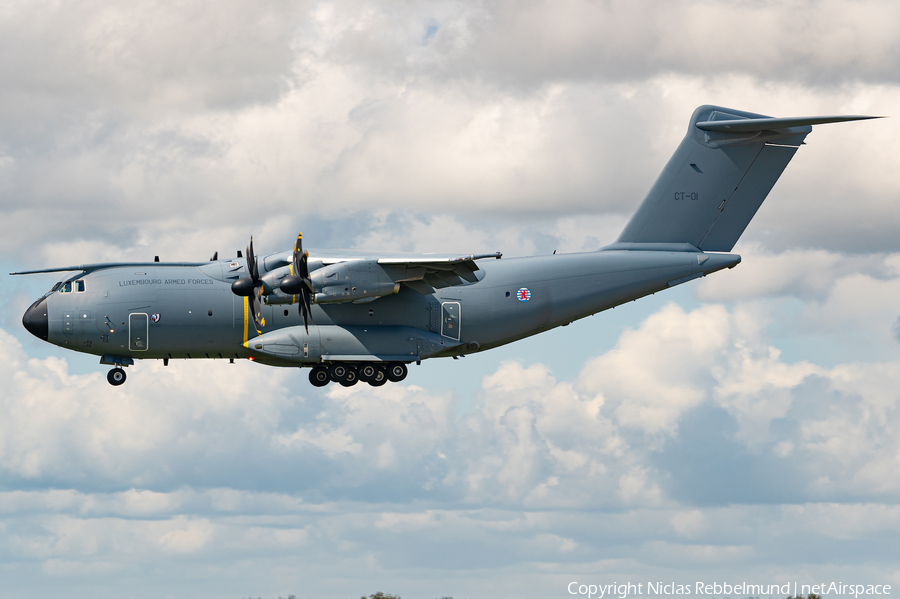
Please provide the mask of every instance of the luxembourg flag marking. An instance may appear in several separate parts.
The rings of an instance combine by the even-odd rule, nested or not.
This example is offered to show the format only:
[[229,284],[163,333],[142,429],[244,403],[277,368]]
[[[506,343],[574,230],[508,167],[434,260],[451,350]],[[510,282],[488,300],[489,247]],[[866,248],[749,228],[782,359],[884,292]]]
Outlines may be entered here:
[[517,291],[517,299],[522,302],[526,302],[530,300],[531,296],[531,291],[527,288],[522,288]]

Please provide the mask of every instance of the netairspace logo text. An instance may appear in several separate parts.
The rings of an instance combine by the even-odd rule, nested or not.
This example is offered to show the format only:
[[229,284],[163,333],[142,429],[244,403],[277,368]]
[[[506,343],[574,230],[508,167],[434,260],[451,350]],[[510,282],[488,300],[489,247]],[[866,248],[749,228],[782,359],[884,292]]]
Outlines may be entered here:
[[855,598],[866,595],[891,595],[891,585],[845,584],[841,582],[820,583],[811,585],[794,583],[776,584],[752,584],[744,582],[734,584],[697,582],[693,585],[670,582],[624,583],[620,584],[616,583],[602,585],[581,583],[575,580],[567,585],[568,594],[592,598],[626,599],[631,596],[640,595],[710,595],[777,596],[782,597],[804,595],[814,594],[821,595],[851,596]]

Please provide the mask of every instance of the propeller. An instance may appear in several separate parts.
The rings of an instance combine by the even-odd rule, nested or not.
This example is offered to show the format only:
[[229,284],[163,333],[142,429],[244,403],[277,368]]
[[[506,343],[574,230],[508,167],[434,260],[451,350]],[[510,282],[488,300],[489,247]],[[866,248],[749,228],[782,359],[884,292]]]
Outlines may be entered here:
[[251,315],[255,326],[258,333],[261,333],[261,327],[265,326],[265,321],[261,314],[262,301],[261,300],[263,283],[260,279],[258,265],[253,249],[253,240],[251,235],[250,245],[247,248],[247,265],[249,276],[240,278],[233,282],[231,288],[236,295],[249,298],[249,306]]
[[314,289],[309,275],[308,260],[309,253],[302,250],[302,231],[295,242],[292,257],[293,274],[286,277],[282,280],[279,286],[284,293],[300,296],[299,307],[300,314],[303,318],[307,334],[309,324],[312,320],[311,302]]

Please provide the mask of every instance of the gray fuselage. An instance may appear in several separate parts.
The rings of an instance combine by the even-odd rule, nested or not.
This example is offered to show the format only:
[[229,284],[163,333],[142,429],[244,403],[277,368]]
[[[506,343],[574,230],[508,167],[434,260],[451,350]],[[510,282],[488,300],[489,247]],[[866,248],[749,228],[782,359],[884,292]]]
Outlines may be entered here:
[[237,261],[222,260],[197,266],[166,265],[110,267],[67,279],[83,282],[84,291],[54,292],[46,296],[47,341],[68,349],[103,356],[117,356],[137,359],[194,358],[249,358],[276,366],[301,366],[332,361],[417,361],[431,357],[460,355],[503,345],[739,263],[738,255],[675,251],[595,251],[593,252],[481,261],[478,282],[438,289],[426,296],[404,287],[397,293],[363,303],[316,304],[312,309],[313,324],[307,333],[295,304],[264,305],[265,325],[260,336],[247,316],[246,299],[232,293],[227,269]]

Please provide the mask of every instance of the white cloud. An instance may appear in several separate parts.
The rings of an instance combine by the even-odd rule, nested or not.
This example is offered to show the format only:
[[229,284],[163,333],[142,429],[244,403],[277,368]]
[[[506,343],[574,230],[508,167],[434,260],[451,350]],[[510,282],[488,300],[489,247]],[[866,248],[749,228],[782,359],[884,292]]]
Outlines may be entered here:
[[742,263],[735,269],[720,271],[698,283],[697,296],[704,301],[730,301],[782,296],[788,296],[805,300],[824,300],[834,289],[841,279],[856,275],[866,275],[880,279],[894,278],[897,274],[893,265],[899,256],[872,254],[858,255],[818,250],[795,249],[778,252],[767,251],[757,243],[742,243],[733,250],[742,256]]
[[[662,11],[617,3],[604,7],[576,2],[534,5],[445,3],[389,5],[350,2],[267,6],[248,15],[244,7],[225,5],[213,13],[180,13],[164,4],[147,6],[135,20],[123,5],[41,8],[25,3],[9,8],[7,45],[23,39],[16,51],[46,67],[22,69],[8,62],[6,105],[28,106],[8,111],[23,135],[0,146],[6,230],[1,243],[19,259],[25,251],[51,256],[71,250],[89,256],[182,255],[207,257],[224,242],[242,248],[249,233],[267,229],[273,242],[316,219],[370,218],[398,211],[438,223],[452,215],[465,224],[501,214],[560,222],[553,234],[583,239],[551,249],[587,250],[612,241],[679,141],[691,110],[700,102],[714,102],[777,114],[889,111],[897,102],[897,88],[882,67],[896,47],[880,19],[859,19],[859,7],[845,3],[770,7],[686,3]],[[749,230],[748,237],[776,248],[799,246],[893,250],[896,213],[896,125],[889,121],[817,128]],[[771,23],[750,50],[730,43],[697,59],[695,44],[673,43],[711,18]],[[829,18],[841,19],[841,35],[859,39],[835,54],[829,44],[805,42]],[[358,235],[360,241],[408,235],[407,221],[377,218]],[[815,15],[806,28],[779,36],[785,12]],[[511,229],[496,237],[507,253],[534,245]],[[880,57],[854,58],[855,72],[847,67],[847,47],[863,48],[880,43]],[[829,70],[854,72],[843,86],[825,85],[819,79]],[[571,222],[573,212],[598,221],[599,233]],[[893,4],[869,2],[869,14],[892,14]],[[635,42],[643,49],[638,65],[623,50]],[[797,67],[779,70],[766,55]],[[51,87],[28,76],[57,77]],[[438,29],[426,44],[423,35],[432,25]],[[435,230],[441,247],[449,233]],[[637,18],[648,11],[664,20]],[[128,38],[129,52],[114,51]]]
[[[2,360],[10,384],[4,399],[0,451],[6,473],[24,479],[143,487],[131,500],[135,514],[161,500],[150,492],[157,486],[188,485],[198,475],[212,485],[228,479],[218,460],[235,460],[232,471],[250,475],[254,468],[243,455],[268,462],[263,471],[274,472],[299,458],[309,462],[293,487],[299,491],[321,485],[318,493],[363,493],[383,475],[399,476],[398,487],[423,497],[462,497],[469,503],[577,506],[589,501],[659,504],[668,502],[653,455],[681,437],[680,427],[699,410],[723,409],[733,424],[733,451],[769,451],[790,465],[808,459],[806,471],[820,474],[819,492],[835,493],[852,480],[854,497],[898,492],[888,473],[900,448],[892,438],[898,368],[892,364],[843,364],[829,369],[806,362],[786,363],[767,341],[765,315],[749,307],[705,306],[689,312],[670,304],[644,321],[638,329],[625,331],[614,349],[589,361],[576,381],[557,381],[545,366],[508,363],[484,379],[482,393],[472,410],[457,419],[455,398],[411,385],[330,389],[325,395],[313,393],[300,372],[212,362],[138,365],[141,383],[117,389],[106,386],[101,374],[71,375],[60,358],[28,359],[15,339],[3,333]],[[819,389],[845,401],[829,400],[830,411],[808,407]],[[310,390],[304,397],[287,392],[299,384]],[[226,368],[227,377],[212,374]],[[222,498],[226,505],[241,500]]]
[[279,92],[278,80],[292,60],[290,44],[296,20],[304,9],[303,3],[261,2],[252,9],[239,2],[220,3],[215,11],[194,8],[163,0],[135,6],[125,2],[89,2],[77,5],[51,2],[7,2],[1,22],[2,37],[8,59],[0,62],[6,85],[5,103],[21,102],[21,110],[46,108],[46,103],[67,96],[73,106],[104,110],[141,110],[202,109],[209,106],[226,106],[268,99]]
[[709,379],[709,367],[717,362],[722,350],[726,348],[731,326],[729,315],[721,306],[711,306],[687,315],[678,306],[670,305],[644,323],[640,330],[624,332],[616,349],[589,362],[582,373],[582,379],[587,389],[603,393],[614,406],[617,419],[621,424],[642,429],[650,433],[665,431],[673,432],[681,413],[704,402]]
[[[633,548],[634,562],[615,565],[642,577],[670,567],[735,573],[747,559],[782,561],[781,550],[752,525],[815,536],[833,555],[841,555],[841,543],[896,526],[891,510],[878,503],[900,493],[892,475],[900,449],[895,429],[897,365],[847,364],[828,369],[806,363],[786,364],[766,341],[766,326],[752,309],[705,306],[689,312],[670,304],[621,337],[614,349],[594,359],[574,381],[558,381],[545,366],[507,363],[483,380],[483,390],[472,410],[457,417],[453,395],[436,395],[413,385],[337,388],[284,402],[285,393],[303,374],[216,364],[139,365],[141,377],[157,377],[152,385],[122,387],[113,394],[99,375],[69,375],[62,359],[28,360],[12,337],[3,336],[3,359],[14,383],[3,405],[4,470],[39,483],[37,490],[0,492],[0,550],[40,565],[46,577],[70,581],[88,571],[117,581],[143,562],[188,554],[195,563],[226,564],[237,574],[256,562],[279,581],[276,554],[305,559],[314,551],[336,561],[336,573],[361,559],[377,571],[411,561],[429,569],[439,566],[420,546],[425,536],[448,546],[485,544],[491,550],[453,558],[463,570],[479,563],[515,568],[531,559],[544,562],[550,570],[597,571],[611,531]],[[707,431],[728,441],[718,460],[774,460],[807,476],[803,502],[815,517],[796,512],[794,506],[694,506],[673,494],[670,478],[681,476],[659,459],[680,443],[697,443],[680,432],[685,423],[702,410],[725,410],[735,434]],[[222,459],[232,463],[228,480],[233,485],[203,490],[182,464],[217,469]],[[839,531],[815,529],[845,507],[838,501],[848,496],[872,503]],[[314,489],[299,483],[290,495],[275,490],[286,477],[312,477],[316,499],[301,498]],[[68,481],[85,491],[44,488],[52,480]],[[538,589],[548,588],[552,580],[539,572],[528,574]],[[232,375],[219,382],[208,368],[228,368]],[[783,483],[776,475],[766,485],[777,498]],[[112,493],[89,489],[96,484],[128,487]],[[818,567],[795,558],[787,562],[814,572]],[[240,465],[240,454],[253,454],[253,469]],[[685,399],[667,406],[673,388]],[[42,531],[39,536],[22,527],[28,521]],[[431,506],[415,506],[412,495]],[[404,498],[383,506],[383,498]]]

